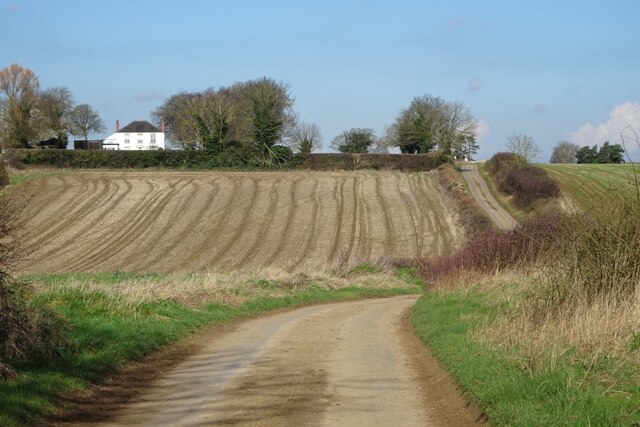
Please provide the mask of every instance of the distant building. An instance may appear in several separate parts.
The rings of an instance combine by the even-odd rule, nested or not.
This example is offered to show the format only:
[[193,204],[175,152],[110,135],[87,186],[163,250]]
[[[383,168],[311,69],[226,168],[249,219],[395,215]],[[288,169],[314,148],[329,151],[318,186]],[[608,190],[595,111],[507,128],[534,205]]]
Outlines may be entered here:
[[119,121],[116,121],[116,132],[102,141],[101,149],[108,150],[142,150],[165,149],[165,144],[164,123],[161,130],[147,121],[134,121],[121,129],[120,130]]

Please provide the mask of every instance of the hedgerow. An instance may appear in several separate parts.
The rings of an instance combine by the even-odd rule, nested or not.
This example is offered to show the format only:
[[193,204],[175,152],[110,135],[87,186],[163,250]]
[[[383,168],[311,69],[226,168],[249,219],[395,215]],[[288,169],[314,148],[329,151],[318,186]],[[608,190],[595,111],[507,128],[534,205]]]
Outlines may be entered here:
[[270,162],[261,157],[245,150],[232,147],[219,154],[215,154],[201,150],[170,151],[166,150],[132,151],[82,150],[13,150],[11,156],[23,164],[64,168],[80,168],[84,169],[101,168],[127,169],[132,168],[175,168],[190,169],[243,168],[269,169],[278,168],[313,170],[359,170],[366,169],[416,171],[426,171],[434,169],[447,162],[447,158],[436,154],[415,155],[385,154],[293,154],[287,146],[273,146]]

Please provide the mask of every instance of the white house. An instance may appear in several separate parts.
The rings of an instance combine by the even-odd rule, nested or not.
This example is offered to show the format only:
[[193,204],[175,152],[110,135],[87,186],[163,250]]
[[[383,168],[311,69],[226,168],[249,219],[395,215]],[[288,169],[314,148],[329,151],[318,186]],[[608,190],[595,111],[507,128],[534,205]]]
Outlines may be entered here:
[[102,143],[102,148],[106,150],[142,150],[165,149],[165,140],[164,129],[160,129],[146,121],[134,121],[121,129],[120,130],[119,121],[116,121],[116,132],[105,139]]

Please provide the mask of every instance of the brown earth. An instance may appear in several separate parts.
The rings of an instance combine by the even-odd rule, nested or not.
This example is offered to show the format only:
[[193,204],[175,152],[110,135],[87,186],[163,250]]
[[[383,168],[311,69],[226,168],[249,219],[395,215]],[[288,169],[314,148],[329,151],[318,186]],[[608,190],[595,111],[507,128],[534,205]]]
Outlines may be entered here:
[[114,426],[132,425],[174,426],[227,425],[250,426],[282,426],[295,425],[314,426],[391,425],[414,426],[463,426],[483,423],[482,414],[467,403],[441,366],[429,353],[413,331],[407,315],[417,296],[398,297],[306,307],[239,323],[235,327],[216,328],[165,354],[129,368],[110,384],[97,388],[80,399],[81,404],[69,413],[47,420],[47,424]]
[[398,172],[126,172],[100,171],[96,172],[71,172],[30,181],[23,186],[29,202],[23,239],[29,259],[18,268],[22,272],[110,271],[196,272],[211,271],[259,271],[310,272],[387,258],[429,257],[440,254],[459,244],[461,235],[456,213],[448,207],[433,172],[405,174]]

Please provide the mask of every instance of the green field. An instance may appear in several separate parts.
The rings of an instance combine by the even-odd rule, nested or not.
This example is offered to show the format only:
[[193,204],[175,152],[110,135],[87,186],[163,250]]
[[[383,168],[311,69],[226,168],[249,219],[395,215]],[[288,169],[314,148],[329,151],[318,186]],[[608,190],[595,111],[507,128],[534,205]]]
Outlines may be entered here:
[[558,182],[563,193],[574,201],[580,209],[587,210],[598,204],[604,203],[614,198],[632,194],[635,187],[634,165],[640,181],[640,166],[631,164],[582,164],[578,165],[562,164],[555,164],[551,165],[539,165],[554,179]]

